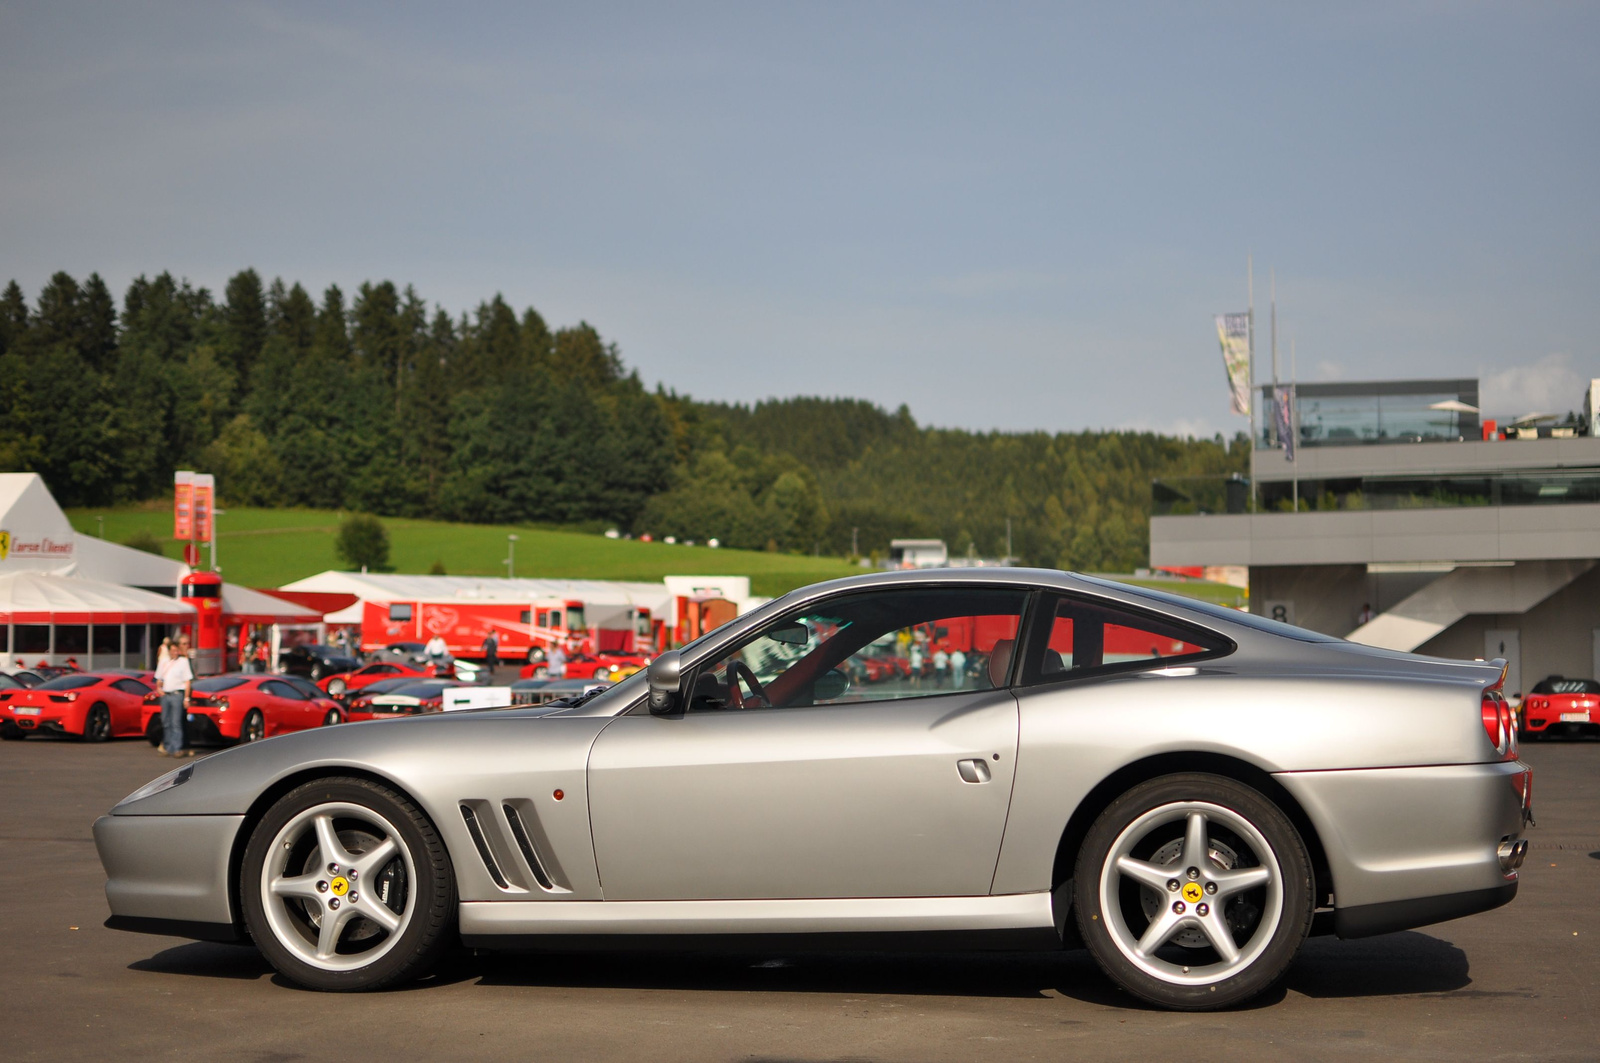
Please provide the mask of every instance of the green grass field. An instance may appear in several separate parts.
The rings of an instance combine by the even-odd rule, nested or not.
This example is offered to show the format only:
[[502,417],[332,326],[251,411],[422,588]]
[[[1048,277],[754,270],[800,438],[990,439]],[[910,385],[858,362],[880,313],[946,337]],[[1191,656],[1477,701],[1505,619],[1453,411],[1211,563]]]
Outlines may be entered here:
[[[462,524],[400,518],[383,518],[391,541],[390,568],[399,573],[427,573],[438,560],[451,575],[505,576],[508,534],[517,533],[516,571],[519,576],[656,581],[667,575],[743,575],[751,578],[752,593],[773,597],[806,584],[863,572],[842,559],[608,539],[600,535],[525,527]],[[217,518],[219,562],[228,581],[252,587],[275,587],[339,566],[333,545],[341,514],[327,510],[231,508]],[[80,533],[99,534],[102,517],[105,538],[120,543],[142,529],[162,540],[168,557],[181,557],[181,545],[171,540],[171,500],[116,508],[67,510],[70,521]],[[1234,607],[1245,603],[1246,594],[1237,588],[1198,581],[1158,580],[1113,574],[1107,577]]]
[[[516,533],[516,575],[527,577],[582,578],[655,581],[666,575],[742,575],[751,577],[752,593],[773,596],[807,584],[863,571],[840,559],[608,539],[600,535],[522,527],[465,524],[383,517],[391,541],[390,568],[399,573],[427,573],[438,560],[451,575],[505,576],[508,534]],[[230,508],[217,519],[219,563],[228,581],[254,587],[275,587],[340,565],[333,550],[340,514],[327,510]],[[120,543],[141,529],[162,540],[168,557],[181,557],[181,544],[170,540],[172,521],[170,501],[107,509],[70,509],[67,514],[78,532],[97,535],[103,516],[105,538]]]

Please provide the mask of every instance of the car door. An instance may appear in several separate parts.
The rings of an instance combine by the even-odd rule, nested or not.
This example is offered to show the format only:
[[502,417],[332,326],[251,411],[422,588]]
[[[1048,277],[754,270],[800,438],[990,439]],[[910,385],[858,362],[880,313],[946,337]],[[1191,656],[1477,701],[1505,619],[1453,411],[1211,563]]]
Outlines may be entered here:
[[259,689],[262,695],[262,705],[269,733],[277,733],[305,729],[320,723],[320,715],[314,722],[308,718],[316,712],[315,705],[294,687],[280,680],[273,679],[261,683]]
[[140,734],[143,698],[151,691],[150,687],[132,678],[124,678],[113,681],[110,686],[114,693],[108,698],[112,719],[113,735]]
[[[1018,732],[1017,702],[1008,688],[1010,652],[1027,595],[1020,590],[979,588],[878,591],[835,598],[780,618],[734,648],[692,669],[685,682],[685,712],[669,718],[630,712],[604,728],[590,752],[590,811],[597,861],[606,900],[968,896],[989,894],[1009,803]],[[908,652],[918,644],[949,637],[958,630],[988,667],[961,688],[899,673],[843,688],[864,657]]]

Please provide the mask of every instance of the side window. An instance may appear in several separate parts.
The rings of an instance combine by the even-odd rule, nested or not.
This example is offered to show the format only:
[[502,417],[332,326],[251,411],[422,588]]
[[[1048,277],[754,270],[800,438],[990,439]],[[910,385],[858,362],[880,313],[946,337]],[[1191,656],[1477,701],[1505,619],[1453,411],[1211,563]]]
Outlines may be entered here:
[[1226,651],[1231,645],[1222,637],[1180,623],[1126,609],[1108,601],[1061,597],[1040,613],[1033,648],[1024,664],[1023,684],[1050,683],[1079,674],[1127,670],[1210,657]]
[[151,692],[149,687],[133,679],[119,679],[112,684],[115,689],[128,694],[142,697]]
[[271,695],[289,700],[305,700],[304,696],[296,689],[283,682],[274,680],[263,683],[260,689]]
[[690,691],[689,712],[797,707],[909,699],[998,688],[1007,685],[1027,591],[1006,588],[925,588],[864,593],[834,599],[779,619],[730,652],[698,668]]
[[398,673],[398,667],[391,665],[375,665],[368,669],[366,674],[375,675],[390,675]]

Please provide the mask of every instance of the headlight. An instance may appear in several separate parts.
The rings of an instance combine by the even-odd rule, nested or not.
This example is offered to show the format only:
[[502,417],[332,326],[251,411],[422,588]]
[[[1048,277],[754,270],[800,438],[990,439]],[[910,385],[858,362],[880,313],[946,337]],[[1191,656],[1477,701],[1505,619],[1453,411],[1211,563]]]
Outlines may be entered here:
[[189,781],[195,769],[192,764],[172,771],[148,783],[120,802],[118,807],[148,798]]

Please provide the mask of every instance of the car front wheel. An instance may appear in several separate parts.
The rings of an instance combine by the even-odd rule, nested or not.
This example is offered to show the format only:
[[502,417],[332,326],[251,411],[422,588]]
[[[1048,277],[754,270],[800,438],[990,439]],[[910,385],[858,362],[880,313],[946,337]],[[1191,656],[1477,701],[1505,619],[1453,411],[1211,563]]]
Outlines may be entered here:
[[453,875],[445,847],[427,816],[404,796],[368,779],[333,778],[310,782],[285,795],[266,814],[250,836],[241,871],[242,906],[251,936],[268,960],[283,976],[309,988],[337,991],[381,989],[423,975],[453,939],[456,899]]
[[1149,1003],[1180,1010],[1203,1010],[1239,1004],[1270,988],[1285,973],[1309,931],[1314,905],[1313,875],[1304,842],[1283,811],[1256,790],[1223,776],[1196,773],[1167,776],[1141,784],[1116,799],[1093,824],[1080,850],[1075,871],[1074,904],[1083,941],[1110,979]]
[[343,721],[341,713],[336,709],[329,709],[326,713],[322,721],[322,727],[340,725]]

